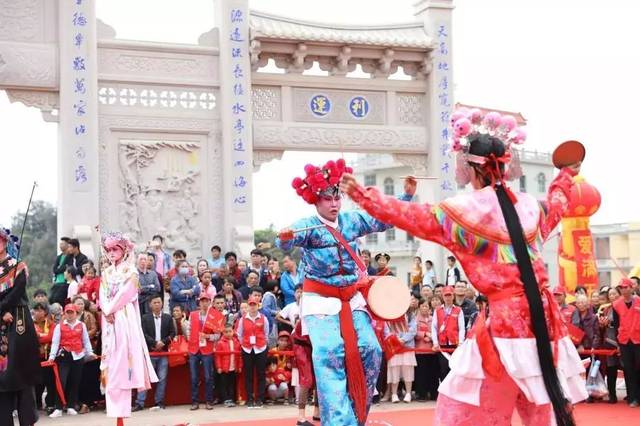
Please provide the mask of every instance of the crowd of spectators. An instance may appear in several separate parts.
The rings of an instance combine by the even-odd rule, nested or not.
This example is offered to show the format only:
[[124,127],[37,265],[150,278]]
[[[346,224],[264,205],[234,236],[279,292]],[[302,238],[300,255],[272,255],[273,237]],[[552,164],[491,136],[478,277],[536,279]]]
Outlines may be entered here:
[[[170,254],[165,250],[162,236],[157,235],[136,259],[139,281],[139,304],[144,335],[159,381],[155,387],[151,410],[164,409],[170,366],[188,363],[191,382],[191,410],[212,409],[218,403],[230,408],[238,404],[258,409],[265,404],[299,404],[299,425],[308,425],[304,412],[305,402],[313,396],[300,386],[292,335],[299,321],[303,274],[295,259],[288,255],[276,260],[256,247],[246,261],[214,244],[210,251],[211,256],[190,262],[186,251],[176,250]],[[479,314],[490,309],[487,299],[463,279],[455,258],[449,257],[440,282],[433,261],[416,258],[408,283],[412,301],[406,315],[407,327],[374,322],[374,328],[385,354],[374,401],[406,402],[436,400],[438,385],[449,371],[447,358],[443,353],[456,348],[465,338]],[[61,238],[60,254],[55,260],[52,271],[53,283],[49,291],[39,290],[34,293],[32,315],[40,339],[41,360],[57,362],[65,391],[66,405],[57,396],[51,367],[42,367],[43,385],[37,389],[38,403],[53,417],[85,413],[104,404],[99,385],[100,324],[99,271],[106,266],[102,258],[97,266],[82,253],[77,239]],[[555,294],[564,319],[579,350],[603,348],[619,350],[619,354],[601,358],[601,370],[608,384],[608,402],[617,403],[616,382],[618,369],[624,369],[628,403],[637,407],[640,387],[640,304],[638,279],[634,278],[614,287],[605,286],[588,297],[585,289],[578,287],[574,302],[567,305],[565,293],[558,289]],[[361,254],[370,275],[389,274],[389,256],[383,253],[373,256],[363,249]],[[143,410],[147,404],[147,392],[139,392],[132,401],[133,411]],[[224,321],[214,330],[208,326],[212,312]],[[204,401],[199,398],[201,385],[204,389]],[[170,353],[182,353],[183,361],[176,357]]]

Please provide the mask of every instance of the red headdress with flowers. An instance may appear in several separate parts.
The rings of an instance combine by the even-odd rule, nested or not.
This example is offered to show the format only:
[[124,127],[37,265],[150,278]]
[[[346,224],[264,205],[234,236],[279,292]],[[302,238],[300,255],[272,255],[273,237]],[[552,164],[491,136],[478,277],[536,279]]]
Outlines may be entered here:
[[304,199],[307,203],[312,205],[316,204],[321,194],[329,192],[337,193],[340,180],[344,173],[352,173],[353,169],[347,166],[343,158],[336,161],[330,160],[323,167],[318,167],[308,163],[304,168],[306,175],[304,178],[299,177],[293,178],[292,185],[298,195]]

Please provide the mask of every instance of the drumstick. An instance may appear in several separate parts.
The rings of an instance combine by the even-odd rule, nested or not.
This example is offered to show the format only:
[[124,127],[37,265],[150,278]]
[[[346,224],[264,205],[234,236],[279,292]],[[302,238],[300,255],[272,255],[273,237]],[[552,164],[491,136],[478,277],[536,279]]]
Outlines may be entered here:
[[293,229],[292,232],[296,233],[298,232],[302,232],[315,229],[322,228],[326,226],[323,224],[319,225],[318,225],[307,227],[297,229]]
[[409,178],[419,180],[437,180],[438,178],[439,177],[429,176],[400,176],[400,179],[407,179]]

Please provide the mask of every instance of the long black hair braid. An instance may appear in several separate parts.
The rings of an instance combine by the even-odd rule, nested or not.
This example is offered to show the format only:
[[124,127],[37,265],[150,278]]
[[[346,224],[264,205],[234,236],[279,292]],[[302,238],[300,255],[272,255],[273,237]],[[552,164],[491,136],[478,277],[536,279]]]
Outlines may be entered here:
[[[524,285],[525,294],[528,302],[531,319],[532,329],[536,340],[537,352],[545,387],[552,405],[556,420],[557,426],[575,426],[570,404],[565,397],[555,369],[549,334],[544,313],[544,309],[541,295],[531,261],[529,256],[522,226],[514,205],[501,182],[497,182],[494,187],[516,257],[521,279]],[[501,140],[489,135],[481,134],[472,138],[469,143],[469,153],[478,156],[488,157],[492,154],[496,157],[500,157],[505,154],[505,147]],[[490,184],[491,180],[486,168],[470,163],[484,180],[486,185]],[[500,171],[504,173],[504,169],[500,163]],[[495,170],[495,165],[487,164]]]

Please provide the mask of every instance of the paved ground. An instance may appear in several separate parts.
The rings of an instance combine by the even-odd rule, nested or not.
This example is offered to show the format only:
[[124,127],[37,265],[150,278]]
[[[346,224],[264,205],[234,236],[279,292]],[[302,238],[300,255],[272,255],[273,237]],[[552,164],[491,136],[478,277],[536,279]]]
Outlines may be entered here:
[[[226,408],[220,405],[216,405],[214,410],[208,411],[202,408],[194,412],[189,411],[189,405],[169,407],[162,411],[152,412],[148,410],[134,413],[132,417],[125,422],[125,426],[171,426],[188,424],[194,426],[201,424],[247,421],[247,425],[251,425],[251,420],[257,420],[279,418],[294,417],[298,414],[295,406],[266,406],[259,410],[250,410],[245,407]],[[64,416],[53,420],[43,416],[36,426],[115,426],[115,420],[108,419],[105,414],[96,412],[77,416]],[[409,404],[402,403],[398,404],[384,403],[374,407],[372,411],[377,412],[431,408],[435,406],[434,402],[425,403],[413,402]],[[309,415],[312,409],[308,409]],[[296,424],[292,420],[291,425]]]

